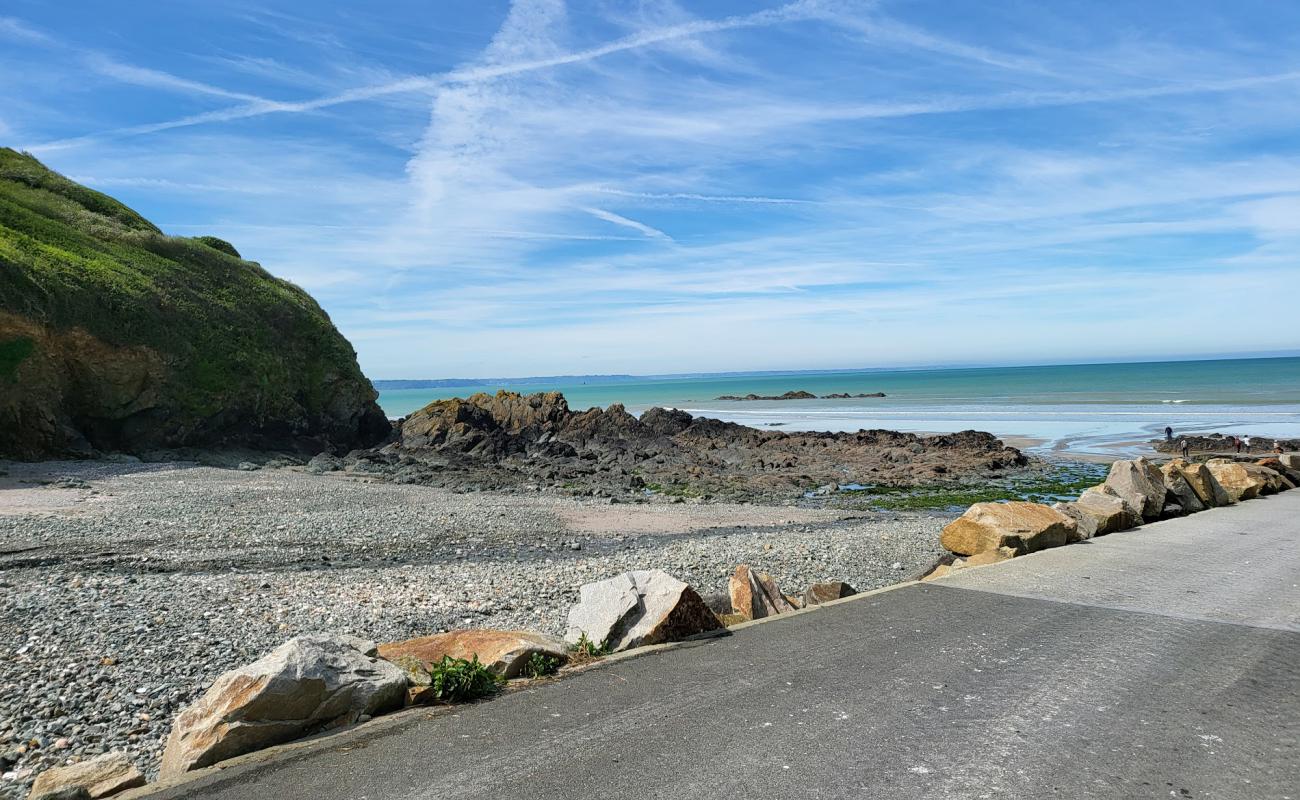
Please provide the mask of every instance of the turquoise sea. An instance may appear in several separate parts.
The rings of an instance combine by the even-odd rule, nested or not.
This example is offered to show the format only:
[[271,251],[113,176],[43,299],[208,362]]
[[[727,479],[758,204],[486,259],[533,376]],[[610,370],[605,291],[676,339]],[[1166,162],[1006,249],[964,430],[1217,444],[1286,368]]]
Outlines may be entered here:
[[[561,391],[573,409],[621,403],[635,414],[656,405],[756,426],[792,430],[850,430],[880,428],[922,432],[943,432],[974,428],[1001,436],[1037,439],[1030,449],[1068,454],[1109,456],[1141,451],[1143,442],[1160,434],[1167,424],[1180,433],[1215,432],[1300,438],[1300,358],[1245,359],[1018,367],[808,372],[603,379],[579,378],[420,388],[380,388],[380,404],[390,416],[403,416],[433,400],[505,388],[516,392]],[[816,394],[885,392],[885,398],[831,399],[788,401],[718,401],[719,395],[775,395],[799,389]]]

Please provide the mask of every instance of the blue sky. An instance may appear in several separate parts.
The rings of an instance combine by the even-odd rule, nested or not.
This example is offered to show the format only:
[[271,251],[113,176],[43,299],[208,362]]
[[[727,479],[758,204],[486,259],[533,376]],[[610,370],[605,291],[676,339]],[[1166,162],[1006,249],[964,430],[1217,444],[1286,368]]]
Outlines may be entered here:
[[0,17],[0,141],[31,151],[52,167],[127,202],[172,234],[218,234],[264,267],[309,289],[357,348],[365,372],[376,378],[1042,362],[1257,352],[1300,348],[1292,310],[1300,282],[1300,4],[1279,2],[636,2],[539,0],[357,3],[107,3],[7,0]]

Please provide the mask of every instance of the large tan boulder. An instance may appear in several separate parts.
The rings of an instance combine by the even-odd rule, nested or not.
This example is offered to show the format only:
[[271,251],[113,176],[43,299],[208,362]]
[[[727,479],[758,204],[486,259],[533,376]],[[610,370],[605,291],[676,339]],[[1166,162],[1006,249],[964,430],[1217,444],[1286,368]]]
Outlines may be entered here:
[[638,570],[624,573],[607,580],[583,585],[580,589],[580,601],[570,609],[565,641],[576,644],[582,636],[613,651],[683,639],[696,634],[724,628],[723,624],[692,587],[660,570]]
[[561,640],[535,632],[512,630],[456,630],[450,632],[379,645],[378,652],[380,657],[404,667],[412,662],[425,669],[447,657],[470,660],[477,656],[478,661],[495,673],[507,679],[519,677],[535,654],[551,659],[559,665],[567,661],[567,648]]
[[749,620],[757,619],[794,610],[796,606],[787,599],[771,576],[766,573],[757,572],[747,565],[741,563],[729,579],[729,591],[733,613]]
[[1171,461],[1160,468],[1167,488],[1166,507],[1173,503],[1177,505],[1182,514],[1197,513],[1206,509],[1206,505],[1201,501],[1199,495],[1186,479],[1179,464]]
[[1116,494],[1124,499],[1146,520],[1154,520],[1160,517],[1164,507],[1166,491],[1163,472],[1144,457],[1132,460],[1121,460],[1113,463],[1105,483]]
[[1233,503],[1258,497],[1267,485],[1267,481],[1262,475],[1255,475],[1246,469],[1245,465],[1230,459],[1210,459],[1205,465],[1216,481],[1227,493]]
[[970,556],[991,549],[1006,547],[1017,554],[1021,554],[1063,545],[1077,536],[1077,524],[1072,518],[1048,506],[1027,502],[1015,501],[1007,503],[983,502],[972,505],[961,517],[945,526],[941,535],[941,545],[953,553]]
[[1202,504],[1208,508],[1230,505],[1233,501],[1230,495],[1218,482],[1204,463],[1190,463],[1180,459],[1175,459],[1170,462],[1170,466],[1176,467],[1179,473],[1193,490]]
[[79,788],[84,790],[84,796],[91,798],[103,798],[131,788],[143,786],[146,782],[145,777],[124,753],[112,752],[78,763],[49,769],[36,777],[29,796],[30,800],[64,792],[71,796]]
[[354,722],[363,715],[376,715],[402,706],[408,678],[400,668],[377,657],[374,644],[351,636],[312,634],[293,638],[259,660],[222,674],[201,698],[183,710],[175,720],[160,764],[161,777],[171,777],[245,753],[291,740],[316,731]]

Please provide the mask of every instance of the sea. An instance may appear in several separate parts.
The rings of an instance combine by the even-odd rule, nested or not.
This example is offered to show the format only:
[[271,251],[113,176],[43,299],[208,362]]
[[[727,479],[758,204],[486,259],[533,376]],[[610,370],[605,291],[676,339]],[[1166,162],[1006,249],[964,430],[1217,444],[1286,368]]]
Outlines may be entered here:
[[[1300,438],[1300,357],[1009,367],[811,371],[633,377],[578,377],[478,381],[400,389],[381,381],[379,403],[390,417],[402,417],[434,400],[505,389],[521,393],[561,391],[574,410],[621,403],[634,415],[657,405],[756,427],[789,430],[851,431],[878,428],[924,433],[950,432],[969,429],[988,431],[1034,453],[1050,457],[1117,458],[1149,451],[1148,442],[1172,426],[1176,435],[1220,432],[1229,435]],[[800,390],[818,395],[884,392],[885,397],[839,399],[727,401],[720,396],[773,396]]]

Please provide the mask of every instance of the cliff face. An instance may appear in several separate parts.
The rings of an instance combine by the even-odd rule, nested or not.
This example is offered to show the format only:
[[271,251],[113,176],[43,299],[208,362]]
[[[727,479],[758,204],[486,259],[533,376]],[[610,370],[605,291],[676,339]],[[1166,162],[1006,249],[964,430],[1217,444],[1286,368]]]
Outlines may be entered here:
[[241,447],[302,452],[341,451],[382,442],[390,430],[370,383],[360,372],[353,349],[307,292],[240,258],[232,245],[210,236],[193,239],[168,236],[123,204],[61,177],[30,156],[0,148],[0,455],[35,458],[94,450],[138,452],[171,447]]

